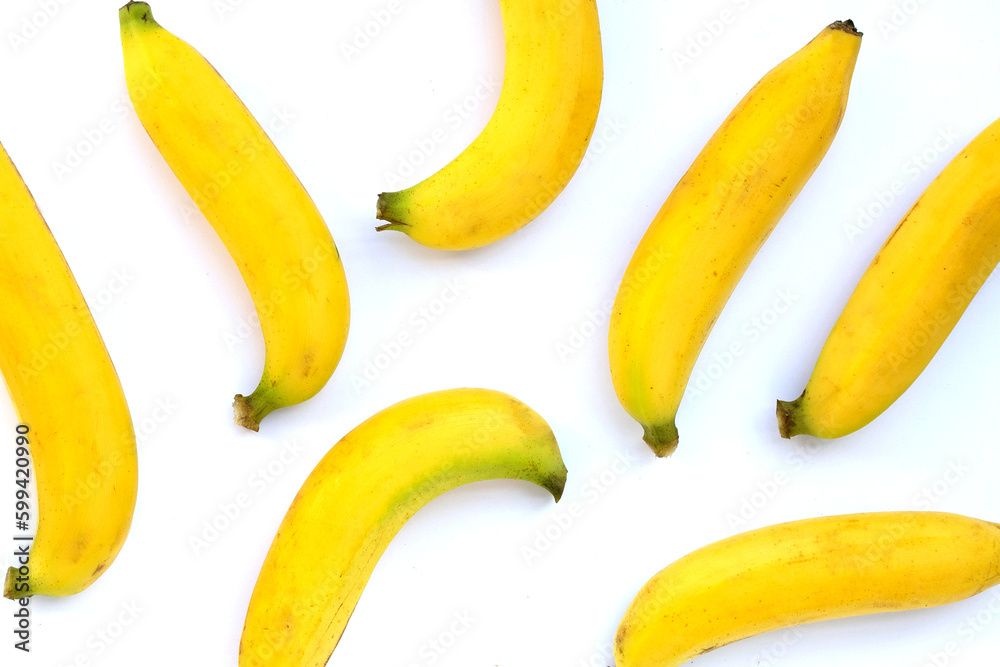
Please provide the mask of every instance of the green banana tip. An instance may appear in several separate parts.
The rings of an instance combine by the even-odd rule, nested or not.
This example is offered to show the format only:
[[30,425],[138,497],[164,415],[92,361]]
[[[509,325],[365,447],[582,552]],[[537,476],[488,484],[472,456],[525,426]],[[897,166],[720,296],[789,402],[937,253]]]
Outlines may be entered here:
[[122,25],[140,26],[145,25],[152,27],[157,26],[150,7],[148,3],[142,2],[130,1],[119,9],[119,18]]
[[391,230],[405,232],[410,226],[409,224],[400,220],[397,212],[398,198],[399,192],[392,192],[390,193],[379,193],[376,205],[376,219],[385,221],[388,223],[375,227],[377,232],[387,231]]
[[643,439],[650,447],[658,458],[665,458],[670,456],[676,451],[679,441],[679,436],[675,424],[672,419],[669,423],[652,426],[644,426],[644,434]]
[[559,503],[564,493],[565,487],[567,483],[567,473],[564,467],[562,472],[549,478],[542,486],[551,493],[556,503]]

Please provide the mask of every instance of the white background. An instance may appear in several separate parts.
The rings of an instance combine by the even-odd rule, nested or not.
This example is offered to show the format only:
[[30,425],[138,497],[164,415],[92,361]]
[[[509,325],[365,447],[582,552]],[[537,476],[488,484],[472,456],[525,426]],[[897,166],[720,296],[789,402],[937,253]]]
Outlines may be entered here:
[[[571,475],[563,504],[524,482],[481,483],[435,500],[403,529],[377,567],[330,665],[518,667],[610,665],[610,641],[629,600],[652,573],[695,548],[743,530],[793,519],[850,512],[935,508],[1000,521],[998,406],[1000,293],[989,280],[936,358],[910,390],[874,424],[837,442],[778,439],[773,401],[798,396],[833,321],[879,245],[938,170],[1000,112],[1000,5],[982,0],[928,2],[751,0],[599,0],[606,67],[603,107],[588,160],[556,203],[524,230],[485,249],[455,255],[426,250],[402,235],[373,232],[376,194],[416,183],[457,155],[486,123],[499,91],[474,98],[480,81],[503,76],[503,38],[497,0],[401,0],[399,13],[350,60],[342,49],[389,0],[338,3],[265,0],[180,0],[152,5],[158,21],[199,49],[220,71],[270,133],[323,212],[346,262],[354,315],[345,357],[329,385],[310,403],[271,415],[258,435],[232,425],[230,397],[255,387],[264,355],[259,331],[238,335],[254,308],[231,259],[150,143],[126,100],[116,2],[61,0],[43,22],[37,0],[6,0],[0,13],[0,139],[26,179],[90,303],[127,394],[138,432],[141,484],[132,532],[115,565],[86,592],[66,600],[35,599],[31,656],[12,650],[13,602],[0,605],[3,665],[234,665],[246,607],[260,564],[286,508],[310,469],[340,437],[371,414],[403,398],[444,387],[485,386],[513,393],[544,415],[556,433]],[[698,398],[689,392],[679,411],[680,448],[670,460],[655,460],[615,398],[608,371],[605,318],[628,259],[655,212],[714,129],[756,80],[834,20],[850,18],[865,32],[846,118],[827,158],[753,263],[711,335],[694,374],[720,374],[713,357],[740,341],[747,349]],[[926,665],[952,641],[960,651],[947,665],[993,665],[1000,650],[1000,628],[988,593],[950,607],[829,622],[743,641],[697,659],[696,665]],[[242,492],[252,497],[251,506],[197,554],[190,542]],[[355,386],[382,346],[406,331],[415,341],[367,386]],[[584,513],[534,558],[525,554],[572,502]],[[0,458],[0,479],[13,480],[14,411],[0,400],[0,429],[11,445]],[[418,322],[450,283],[462,293],[426,330]],[[881,197],[889,203],[855,239],[846,230]],[[413,152],[440,127],[447,137],[427,158]],[[0,525],[12,531],[13,494],[0,497]],[[768,308],[787,289],[795,303],[775,320]],[[447,634],[457,613],[474,619],[460,638]],[[141,610],[123,633],[116,624],[126,605]],[[733,20],[714,36],[705,27],[725,10]],[[702,51],[680,66],[675,58],[700,38]],[[463,102],[476,109],[460,123],[448,111]],[[291,441],[302,450],[286,466],[278,458]],[[62,176],[56,171],[77,151],[89,153]],[[898,179],[905,192],[890,203],[883,193]],[[968,634],[963,624],[978,613],[986,625]],[[169,418],[154,421],[158,401],[171,405]],[[436,639],[452,645],[442,655],[429,647]],[[927,152],[929,165],[914,170],[913,158]],[[753,337],[754,318],[770,322]],[[15,48],[10,35],[32,35]]]

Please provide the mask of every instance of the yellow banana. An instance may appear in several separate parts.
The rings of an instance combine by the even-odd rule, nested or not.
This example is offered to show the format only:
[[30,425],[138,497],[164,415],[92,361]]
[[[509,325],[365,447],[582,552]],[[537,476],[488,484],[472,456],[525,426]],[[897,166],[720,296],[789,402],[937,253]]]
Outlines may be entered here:
[[345,346],[349,324],[349,300],[346,279],[337,248],[315,204],[269,138],[219,73],[192,47],[157,25],[146,2],[131,2],[119,10],[126,79],[132,104],[147,133],[179,180],[227,247],[250,291],[263,332],[266,350],[262,379],[251,396],[235,396],[236,423],[256,431],[260,421],[275,409],[303,402],[316,394],[327,382],[339,362]]
[[806,434],[824,438],[842,437],[864,427],[888,408],[919,376],[957,323],[971,301],[1000,259],[1000,121],[996,121],[975,138],[935,179],[898,224],[868,268],[829,335],[802,396],[792,402],[778,401],[777,414],[782,437]]
[[801,50],[772,70],[746,95],[705,146],[657,214],[628,265],[610,317],[609,352],[613,383],[622,406],[644,427],[644,438],[659,457],[671,454],[677,446],[676,412],[699,352],[733,290],[760,247],[819,164],[831,144],[845,112],[851,80],[862,38],[849,21],[832,24]]
[[566,187],[582,161],[596,124],[603,86],[603,62],[596,0],[539,1],[533,0],[500,0],[506,50],[504,79],[498,105],[485,129],[465,151],[434,175],[406,190],[378,195],[377,218],[388,222],[377,231],[394,230],[404,232],[421,245],[446,250],[462,250],[483,246],[510,235],[540,215]]
[[964,599],[995,585],[1000,579],[1000,525],[953,514],[922,512],[888,512],[827,517],[781,524],[737,535],[690,553],[655,575],[632,601],[618,629],[614,649],[617,667],[675,667],[711,650],[748,637],[792,625],[856,615],[931,607]]
[[[37,498],[25,501],[37,508],[37,529],[26,568],[9,568],[4,585],[4,597],[15,599],[33,595],[66,596],[78,593],[95,581],[115,560],[130,530],[137,491],[137,454],[133,425],[119,379],[83,296],[55,240],[4,148],[0,146],[0,317],[0,368],[23,428],[18,428],[17,444],[31,451],[37,487]],[[31,494],[27,477],[18,477],[16,491]]]
[[240,647],[240,666],[323,667],[333,652],[376,563],[398,530],[418,509],[437,496],[462,484],[489,479],[520,479],[538,484],[560,499],[566,480],[566,471],[555,438],[545,421],[527,406],[506,394],[482,389],[458,389],[425,394],[388,407],[350,432],[322,459],[305,482],[283,520],[265,560],[251,598]]

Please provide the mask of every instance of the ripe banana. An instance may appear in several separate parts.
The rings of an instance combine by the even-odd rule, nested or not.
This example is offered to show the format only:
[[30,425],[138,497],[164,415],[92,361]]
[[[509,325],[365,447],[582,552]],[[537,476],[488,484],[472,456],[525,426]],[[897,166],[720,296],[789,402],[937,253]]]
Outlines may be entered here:
[[129,94],[138,117],[165,160],[227,247],[250,291],[263,332],[266,350],[262,380],[250,396],[237,395],[234,403],[236,423],[256,431],[261,420],[276,409],[300,403],[314,396],[327,382],[339,362],[346,343],[350,316],[348,289],[340,257],[329,230],[309,195],[259,124],[219,74],[196,50],[156,24],[147,2],[131,2],[119,10],[126,76]]
[[995,585],[1000,579],[1000,525],[953,514],[922,512],[888,512],[826,517],[776,525],[727,538],[685,556],[655,575],[632,601],[618,629],[614,648],[617,667],[675,667],[711,650],[748,637],[792,625],[856,615],[931,607],[964,599]]
[[[88,588],[115,560],[130,530],[137,491],[137,451],[131,418],[119,379],[83,296],[55,240],[6,151],[0,145],[0,264],[4,267],[0,275],[0,368],[19,418],[28,431],[17,443],[30,449],[38,496],[28,503],[37,509],[37,529],[25,572],[10,567],[5,578],[4,597],[15,599],[36,595],[69,596]],[[17,477],[18,491],[30,497],[28,478]]]
[[710,140],[672,192],[646,232],[626,270],[612,312],[609,336],[609,355],[614,385],[621,404],[644,428],[644,438],[658,456],[669,456],[677,446],[676,412],[700,350],[733,290],[760,247],[821,161],[832,142],[845,111],[850,83],[862,39],[851,21],[831,24],[805,47],[771,71],[746,95]]
[[935,179],[898,224],[865,273],[827,339],[803,394],[793,402],[778,401],[777,416],[782,437],[804,434],[825,438],[838,438],[858,430],[879,416],[914,382],[944,342],[1000,258],[1000,123],[996,121],[975,138]]
[[239,665],[323,667],[333,652],[377,562],[395,534],[416,511],[438,495],[466,483],[490,479],[519,479],[539,484],[559,500],[566,482],[566,471],[555,438],[545,421],[527,406],[506,394],[482,389],[458,389],[425,394],[388,407],[350,432],[322,459],[305,482],[283,520],[265,560],[251,598],[240,647]]
[[583,160],[596,123],[603,87],[603,59],[596,1],[538,2],[531,0],[500,0],[506,52],[505,70],[500,99],[491,119],[477,139],[460,155],[434,175],[406,190],[379,194],[376,217],[387,222],[376,230],[398,230],[427,247],[449,250],[463,250],[483,246],[510,235],[540,215],[565,188]]

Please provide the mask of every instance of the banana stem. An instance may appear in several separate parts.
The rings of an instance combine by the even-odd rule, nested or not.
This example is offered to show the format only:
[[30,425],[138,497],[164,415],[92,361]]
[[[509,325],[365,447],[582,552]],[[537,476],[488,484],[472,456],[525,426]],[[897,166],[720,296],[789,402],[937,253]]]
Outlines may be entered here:
[[802,396],[794,401],[777,401],[776,413],[777,417],[779,431],[782,438],[789,439],[794,436],[804,434],[807,432],[800,428],[796,415],[799,409]]
[[852,19],[848,19],[845,21],[836,21],[829,26],[830,29],[835,30],[841,30],[848,33],[848,34],[860,37],[864,34],[858,30]]
[[142,26],[157,27],[158,25],[153,17],[149,4],[144,2],[131,1],[119,9],[119,15],[120,23],[123,29],[127,27],[133,30]]
[[15,600],[28,596],[19,594],[15,590],[15,577],[18,571],[15,567],[10,567],[7,571],[3,589],[3,596],[8,599]]
[[394,222],[378,226],[375,228],[377,232],[390,231],[399,231],[403,232],[406,228],[410,227],[406,223]]
[[258,388],[252,395],[245,397],[238,393],[234,399],[234,419],[236,424],[255,432],[259,431],[260,422],[275,409],[274,402],[263,396]]
[[396,192],[379,194],[376,206],[376,219],[387,221],[387,224],[376,227],[376,231],[380,232],[389,230],[405,232],[411,225],[400,220],[398,213],[400,193]]
[[679,439],[678,432],[674,421],[672,419],[669,423],[652,426],[644,426],[644,440],[653,450],[657,457],[662,458],[668,457],[673,454],[678,445]]

